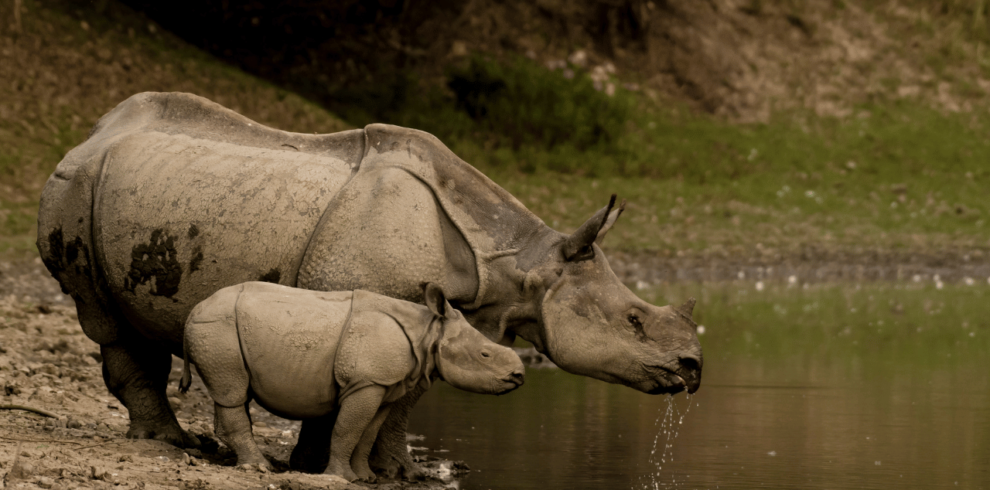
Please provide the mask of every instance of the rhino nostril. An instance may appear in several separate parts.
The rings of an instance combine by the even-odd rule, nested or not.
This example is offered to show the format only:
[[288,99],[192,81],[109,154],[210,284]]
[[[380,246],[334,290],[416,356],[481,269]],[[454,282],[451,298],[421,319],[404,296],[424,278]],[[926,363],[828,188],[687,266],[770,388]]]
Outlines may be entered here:
[[697,371],[701,369],[702,362],[699,358],[692,355],[679,355],[679,361],[682,367],[687,370],[693,371]]
[[519,370],[517,370],[512,372],[509,376],[509,380],[513,382],[515,382],[521,385],[524,379],[524,372]]

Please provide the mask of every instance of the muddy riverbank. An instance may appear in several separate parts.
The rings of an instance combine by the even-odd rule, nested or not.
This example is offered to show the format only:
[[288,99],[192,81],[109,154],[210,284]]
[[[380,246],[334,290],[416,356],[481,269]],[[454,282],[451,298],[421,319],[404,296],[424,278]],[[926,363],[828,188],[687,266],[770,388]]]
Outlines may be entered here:
[[[126,440],[127,412],[105,389],[100,371],[99,347],[82,334],[72,302],[37,259],[0,263],[0,404],[36,407],[57,414],[57,419],[22,410],[0,410],[0,473],[7,488],[222,488],[366,488],[320,475],[309,475],[288,471],[286,462],[298,435],[298,423],[279,419],[258,408],[253,409],[256,439],[277,470],[262,474],[235,468],[233,453],[218,445],[212,434],[212,404],[197,378],[189,394],[178,394],[176,387],[181,366],[176,358],[168,392],[181,424],[206,442],[199,450],[182,450],[154,441]],[[683,282],[783,282],[793,283],[903,281],[955,284],[986,283],[990,274],[990,254],[980,250],[903,254],[896,252],[828,252],[808,247],[802,252],[784,256],[775,252],[742,257],[720,256],[675,256],[609,251],[609,260],[621,280],[640,290],[659,284]],[[437,479],[419,483],[383,482],[374,488],[446,488],[458,471],[467,471],[464,466],[437,457],[447,455],[437,441],[415,439],[415,456],[429,462]],[[542,357],[534,352],[520,352],[533,357],[529,362],[538,364]]]
[[[99,347],[83,334],[73,307],[56,304],[27,302],[9,294],[0,297],[0,404],[7,408],[0,410],[0,488],[147,488],[222,489],[277,488],[299,490],[320,488],[360,490],[368,484],[349,484],[339,478],[288,471],[287,459],[298,438],[299,423],[276,418],[258,407],[252,407],[255,439],[276,468],[273,472],[248,471],[234,467],[236,457],[229,449],[218,444],[212,433],[213,405],[198,377],[187,395],[176,390],[182,364],[174,362],[168,390],[169,399],[181,424],[204,443],[199,449],[183,450],[158,441],[125,439],[128,421],[127,410],[108,392],[102,380]],[[431,456],[428,441],[418,440],[415,456],[425,463],[436,478],[423,482],[382,481],[375,489],[441,489],[459,473],[467,470],[466,466]],[[24,292],[41,300],[50,300],[44,281],[31,280],[34,288]],[[37,408],[56,417],[52,417],[15,407]]]

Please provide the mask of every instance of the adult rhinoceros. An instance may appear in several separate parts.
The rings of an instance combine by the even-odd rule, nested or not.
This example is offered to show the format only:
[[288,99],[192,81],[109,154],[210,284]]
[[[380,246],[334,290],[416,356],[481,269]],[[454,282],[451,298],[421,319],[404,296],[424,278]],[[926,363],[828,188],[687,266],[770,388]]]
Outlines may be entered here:
[[[437,283],[474,326],[494,341],[522,336],[564,370],[656,394],[698,390],[703,357],[690,316],[694,301],[679,307],[656,307],[639,299],[618,281],[596,243],[622,211],[610,203],[570,236],[552,230],[505,191],[425,132],[379,124],[327,135],[296,134],[268,128],[205,99],[182,93],[142,93],[127,99],[99,121],[85,142],[67,154],[45,186],[40,204],[38,248],[48,269],[75,301],[83,331],[101,346],[104,379],[109,389],[130,411],[129,437],[159,439],[184,447],[198,442],[179,427],[165,395],[172,354],[181,356],[184,320],[195,305],[221,288],[254,279],[318,290],[364,289],[406,300],[420,301],[424,283]],[[389,472],[415,470],[405,448],[404,433],[408,412],[420,394],[413,393],[393,412],[377,441],[375,463]],[[306,420],[291,464],[315,469],[327,463],[326,443],[333,420]]]

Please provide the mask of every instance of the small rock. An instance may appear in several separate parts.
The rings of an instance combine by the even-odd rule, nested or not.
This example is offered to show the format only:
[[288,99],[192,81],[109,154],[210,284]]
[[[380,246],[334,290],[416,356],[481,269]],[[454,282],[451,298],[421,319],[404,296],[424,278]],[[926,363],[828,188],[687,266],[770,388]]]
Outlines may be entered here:
[[51,489],[54,484],[54,480],[48,477],[42,476],[37,479],[35,483],[40,487],[44,489]]
[[182,463],[186,465],[190,465],[191,463],[191,458],[189,454],[187,453],[183,453],[182,456]]
[[118,462],[132,462],[134,461],[132,456],[130,455],[123,455],[118,458]]
[[29,480],[36,472],[36,467],[31,462],[24,459],[23,452],[22,456],[17,458],[16,459],[12,467],[5,477],[7,481]]
[[112,474],[105,468],[95,466],[91,466],[90,475],[92,479],[106,481],[112,481]]

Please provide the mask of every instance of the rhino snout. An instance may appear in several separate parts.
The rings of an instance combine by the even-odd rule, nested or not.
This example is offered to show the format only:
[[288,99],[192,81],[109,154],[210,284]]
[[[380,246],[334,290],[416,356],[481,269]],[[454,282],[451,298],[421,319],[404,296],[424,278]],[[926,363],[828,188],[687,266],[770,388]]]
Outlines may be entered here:
[[703,360],[699,354],[685,352],[678,355],[675,360],[664,365],[654,367],[657,371],[657,379],[653,382],[648,383],[648,387],[640,390],[652,394],[674,394],[685,390],[690,394],[696,393],[700,386]]
[[522,368],[518,368],[513,370],[509,375],[504,378],[503,377],[503,381],[513,384],[517,387],[524,384],[524,371]]

